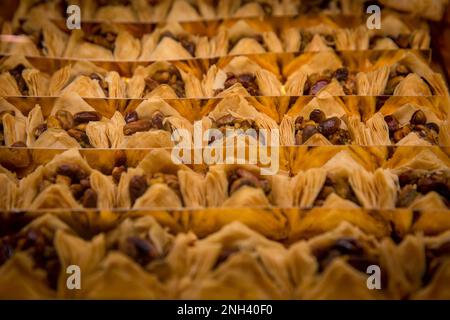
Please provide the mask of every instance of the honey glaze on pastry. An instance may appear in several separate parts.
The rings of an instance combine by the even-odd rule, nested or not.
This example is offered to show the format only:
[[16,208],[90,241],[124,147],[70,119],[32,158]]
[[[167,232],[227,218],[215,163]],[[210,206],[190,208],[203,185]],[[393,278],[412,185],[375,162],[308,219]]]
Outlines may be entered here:
[[397,198],[397,207],[409,207],[420,197],[426,195],[431,192],[434,192],[440,195],[445,205],[450,209],[450,172],[442,170],[436,171],[414,170],[408,170],[398,175],[400,187]]
[[333,145],[345,145],[351,143],[351,138],[348,130],[340,128],[341,124],[341,120],[337,116],[327,118],[324,112],[319,109],[314,109],[309,116],[309,120],[305,120],[302,116],[297,117],[295,121],[295,139],[296,145],[300,145],[306,142],[311,137],[317,133],[319,133],[326,137]]
[[39,184],[38,192],[40,193],[52,184],[62,184],[68,186],[75,200],[80,203],[86,208],[97,208],[97,193],[91,187],[91,185],[89,173],[84,171],[81,167],[76,164],[62,164],[58,166],[54,174],[46,175],[42,181]]
[[47,130],[52,128],[57,129],[62,129],[66,131],[73,138],[79,143],[81,147],[86,148],[92,147],[88,136],[86,133],[86,128],[88,123],[92,121],[100,121],[101,116],[98,112],[94,111],[84,111],[76,113],[72,116],[72,114],[65,110],[58,110],[54,115],[50,115],[45,122],[40,124],[34,128],[33,133],[36,140]]
[[225,90],[231,87],[237,83],[239,83],[246,89],[249,94],[253,96],[257,96],[261,95],[259,89],[258,85],[256,81],[256,76],[252,74],[248,73],[243,73],[238,75],[227,71],[226,75],[226,79],[224,83],[224,89],[217,89],[214,94],[216,95]]
[[163,125],[164,116],[161,112],[157,111],[154,112],[150,119],[140,119],[136,111],[132,111],[126,114],[125,119],[126,124],[123,128],[124,135],[131,135],[137,132],[143,132],[148,131],[153,129],[157,130],[161,130],[165,129],[167,131],[171,132],[172,130],[169,124]]
[[196,44],[192,41],[185,35],[181,35],[175,36],[172,32],[168,31],[164,31],[160,36],[159,41],[157,42],[161,42],[165,37],[167,37],[179,42],[184,49],[186,49],[193,58],[195,55]]
[[109,51],[114,51],[115,47],[115,42],[117,37],[117,33],[102,30],[101,25],[95,25],[89,33],[85,33],[83,37],[85,41],[101,46],[106,49],[111,50]]
[[384,119],[389,129],[389,134],[390,138],[393,143],[397,143],[405,137],[412,132],[416,133],[423,139],[434,145],[434,144],[438,144],[439,132],[439,127],[436,123],[432,122],[428,122],[426,115],[422,110],[416,110],[412,115],[409,123],[400,126],[399,122],[394,115],[388,115],[384,117]]
[[343,199],[348,200],[359,206],[361,205],[353,189],[348,180],[348,178],[340,176],[335,176],[328,174],[324,183],[317,197],[314,202],[313,206],[322,206],[326,201],[331,194],[335,194],[339,196],[339,197]]
[[159,86],[164,84],[170,86],[174,91],[179,98],[185,98],[185,87],[184,82],[178,69],[172,65],[168,69],[164,70],[158,70],[152,75],[145,78],[145,85],[144,96],[151,92]]
[[269,181],[265,179],[260,176],[259,177],[254,173],[250,171],[243,168],[238,168],[229,172],[228,173],[228,178],[227,176],[229,188],[228,192],[230,196],[240,188],[244,186],[249,186],[254,188],[258,188],[264,191],[264,193],[266,196],[270,194],[271,188]]
[[377,258],[369,255],[369,254],[356,238],[349,237],[342,237],[327,245],[327,247],[318,247],[313,249],[313,254],[317,260],[319,268],[319,272],[323,272],[333,260],[339,257],[343,259],[356,270],[365,273],[368,266],[377,264]]
[[326,70],[319,74],[312,74],[308,77],[303,91],[305,95],[317,95],[320,91],[326,87],[334,80],[338,81],[346,95],[351,95],[356,94],[356,73],[348,70],[348,69],[344,67],[336,70]]
[[14,78],[16,82],[20,92],[22,96],[27,96],[29,95],[29,91],[28,86],[25,80],[22,75],[24,70],[26,69],[24,65],[20,64],[19,64],[14,68],[10,70],[9,69],[9,74]]
[[61,266],[57,252],[53,242],[54,235],[53,231],[48,229],[45,225],[39,225],[41,226],[28,228],[19,233],[11,235],[7,235],[0,238],[0,267],[6,263],[11,257],[19,252],[27,252],[32,258],[34,262],[34,268],[37,269],[45,270],[47,283],[51,289],[56,290]]
[[129,188],[129,193],[132,206],[136,201],[139,198],[153,185],[158,184],[163,184],[167,185],[170,189],[176,193],[182,203],[183,200],[177,175],[161,173],[155,173],[151,174],[143,175],[138,175],[134,176],[130,179]]

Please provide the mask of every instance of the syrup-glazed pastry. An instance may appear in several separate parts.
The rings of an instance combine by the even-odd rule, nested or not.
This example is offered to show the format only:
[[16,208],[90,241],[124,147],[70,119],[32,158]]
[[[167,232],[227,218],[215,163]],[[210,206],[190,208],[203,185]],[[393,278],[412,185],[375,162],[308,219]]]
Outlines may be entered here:
[[27,145],[31,147],[44,148],[60,148],[64,149],[75,148],[110,148],[107,129],[108,119],[104,117],[81,98],[74,92],[63,94],[55,103],[50,115],[44,118],[41,107],[37,105],[29,112],[27,120]]
[[93,24],[90,30],[85,30],[79,29],[73,30],[69,39],[64,55],[67,58],[78,58],[102,60],[133,60],[137,59],[141,51],[141,45],[140,40],[136,38],[130,33],[124,29],[118,26],[109,24]]
[[195,57],[204,58],[210,56],[210,45],[207,37],[194,35],[185,30],[179,23],[173,22],[165,25],[154,30],[149,34],[144,35],[142,38],[142,52],[138,59],[143,60],[176,60],[189,59]]
[[421,1],[417,0],[409,1],[402,0],[398,1],[392,0],[380,0],[382,4],[397,10],[404,11],[411,13],[416,16],[420,16],[429,19],[439,21],[445,12],[445,8],[448,2],[447,0],[429,0]]
[[3,98],[0,98],[0,146],[15,147],[22,147],[26,146],[26,119],[22,112]]
[[277,75],[259,64],[248,57],[243,56],[239,56],[231,59],[225,66],[215,65],[210,67],[202,82],[205,97],[212,97],[214,96],[223,97],[229,94],[238,94],[248,96],[258,96],[262,95],[269,96],[277,96],[281,95],[281,84],[277,77]]
[[[409,280],[401,268],[401,264],[395,255],[396,248],[393,242],[389,239],[378,240],[374,237],[364,233],[356,227],[344,222],[335,229],[316,236],[306,241],[300,241],[290,247],[288,257],[289,270],[295,285],[294,297],[298,299],[400,299],[409,288]],[[373,272],[378,268],[379,277],[375,286],[381,290],[371,290],[368,286],[368,272]]]
[[6,22],[3,24],[1,33],[4,35],[15,35],[14,42],[2,41],[0,44],[0,51],[5,54],[14,55],[41,56],[60,57],[64,52],[68,40],[68,36],[53,23],[46,19],[37,23],[32,20],[39,19],[43,17],[33,18],[30,17],[22,22],[18,28],[14,29],[12,23]]
[[50,78],[48,74],[42,72],[37,69],[23,56],[15,56],[5,57],[0,64],[0,96],[48,96],[48,86]]
[[[236,136],[244,134],[254,143],[259,143],[265,145],[272,145],[271,135],[272,130],[278,130],[278,125],[274,120],[262,111],[258,111],[250,102],[240,95],[228,95],[221,100],[208,115],[202,119],[202,126],[203,130],[216,130],[220,131],[220,136],[211,135],[208,139],[208,141],[204,141],[204,145],[221,145],[226,141],[230,141]],[[272,140],[277,144],[279,140]]]
[[17,178],[15,173],[11,172],[2,166],[0,164],[0,210],[12,210],[17,207],[17,203],[19,195],[18,192],[18,185],[19,181]]
[[140,162],[136,168],[130,168],[125,172],[121,174],[118,186],[118,197],[117,202],[119,208],[168,208],[195,207],[204,206],[206,202],[205,197],[204,184],[202,176],[186,166],[181,164],[174,163],[172,159],[169,151],[162,149],[152,149]]
[[137,67],[132,77],[127,84],[128,98],[144,98],[157,97],[165,99],[188,98],[198,98],[203,96],[203,93],[200,81],[192,67],[181,63],[171,63],[164,61],[158,61],[146,67],[141,66]]
[[283,118],[280,125],[281,131],[281,141],[282,145],[345,145],[352,144],[356,128],[348,123],[347,117],[355,112],[349,109],[341,100],[333,98],[323,98],[315,97],[305,105],[298,103],[293,106]]
[[[71,265],[77,265],[86,277],[103,256],[105,252],[104,235],[95,236],[90,242],[78,237],[70,227],[53,215],[45,214],[32,221],[17,233],[0,237],[0,246],[3,253],[0,257],[0,297],[9,299],[13,298],[20,299],[37,299],[64,298],[73,297],[75,291],[67,288],[67,276],[65,269]],[[81,286],[85,284],[84,279],[81,279]]]
[[290,188],[292,195],[293,205],[303,208],[317,207],[350,209],[361,207],[371,209],[390,209],[395,208],[397,187],[397,180],[395,175],[387,169],[379,168],[373,171],[367,170],[361,160],[357,155],[346,150],[342,150],[336,153],[330,158],[326,153],[335,153],[332,150],[328,151],[325,150],[316,156],[323,157],[323,162],[315,162],[317,167],[298,172],[290,181]]
[[238,222],[234,222],[226,226],[219,231],[201,240],[195,240],[189,235],[183,235],[176,238],[174,248],[168,257],[170,268],[174,271],[176,280],[175,284],[178,294],[176,298],[187,299],[285,299],[289,297],[292,290],[287,271],[285,260],[286,250],[281,244],[268,239]]
[[422,145],[446,145],[450,139],[449,132],[448,112],[433,104],[429,100],[419,97],[415,98],[411,98],[402,103],[392,99],[387,100],[378,112],[369,117],[370,113],[367,114],[367,119],[364,123],[353,117],[348,121],[361,128],[357,132],[361,135],[356,138],[357,142],[361,144],[386,145],[409,145],[413,146]]
[[285,67],[285,71],[287,78],[285,85],[287,95],[296,95],[339,96],[359,94],[358,88],[356,84],[356,73],[343,65],[341,60],[333,51],[324,51],[324,52],[304,54],[298,57]]
[[127,219],[114,229],[106,234],[106,242],[107,254],[91,273],[86,277],[85,284],[82,288],[80,296],[84,298],[95,299],[113,299],[117,298],[138,299],[161,299],[170,297],[171,292],[165,283],[171,275],[171,271],[167,267],[166,257],[170,251],[174,241],[173,237],[150,216],[146,216],[133,220]]
[[358,73],[356,80],[359,95],[383,95],[406,96],[429,96],[433,95],[440,96],[448,96],[448,91],[446,87],[445,82],[440,74],[433,71],[423,58],[412,52],[395,51],[392,53],[387,53],[378,58],[369,71]]
[[281,172],[270,175],[263,175],[264,171],[260,167],[253,165],[227,164],[219,164],[210,167],[205,179],[206,197],[207,205],[211,207],[266,207],[272,205],[285,206],[289,206],[289,199],[285,199],[285,186],[288,181],[288,176]]
[[182,134],[187,133],[187,136],[183,135],[183,138],[188,139],[187,143],[191,144],[193,128],[192,124],[186,119],[176,110],[166,102],[157,97],[153,97],[140,103],[135,110],[127,112],[124,117],[117,114],[113,116],[115,125],[111,127],[109,133],[112,141],[116,143],[114,147],[137,148],[170,147],[174,145],[172,138],[172,134],[178,130],[183,130]]
[[109,71],[97,66],[91,62],[85,61],[80,61],[73,64],[63,67],[52,74],[49,85],[49,96],[59,96],[65,93],[75,92],[81,97],[100,98],[126,98],[126,86],[124,81],[116,71]]
[[100,172],[91,168],[87,162],[76,149],[71,149],[57,155],[49,162],[40,166],[34,171],[21,180],[19,184],[19,192],[23,195],[20,199],[19,204],[20,208],[39,209],[67,209],[98,208],[102,209],[113,208],[116,202],[116,188],[111,177],[106,176]]
[[208,1],[200,0],[173,0],[167,14],[166,21],[187,21],[206,20],[215,19],[215,12],[213,4]]
[[213,56],[235,55],[246,54],[260,54],[268,52],[283,52],[283,48],[281,42],[276,34],[270,26],[262,21],[252,20],[239,20],[235,21],[225,21],[219,28],[216,35],[211,40],[211,50],[215,49]]
[[386,163],[386,167],[390,169],[397,177],[399,186],[396,195],[396,206],[400,208],[408,208],[416,210],[445,210],[449,208],[450,186],[450,163],[448,157],[443,154],[441,150],[425,148],[399,148],[394,154],[392,158]]
[[[450,252],[449,248],[450,240],[450,232],[447,231],[439,235],[427,237],[420,237],[414,241],[410,239],[411,244],[402,251],[404,260],[403,267],[408,270],[412,280],[412,284],[416,285],[414,292],[410,297],[412,299],[450,299],[450,292],[447,284],[450,279]],[[408,257],[413,252],[413,258],[418,262],[413,265]],[[405,252],[409,249],[411,251]]]
[[230,0],[232,1],[220,0],[218,7],[218,16],[223,17],[234,17],[238,18],[253,17],[276,16],[279,15],[292,15],[297,13],[295,5],[290,1],[266,0]]

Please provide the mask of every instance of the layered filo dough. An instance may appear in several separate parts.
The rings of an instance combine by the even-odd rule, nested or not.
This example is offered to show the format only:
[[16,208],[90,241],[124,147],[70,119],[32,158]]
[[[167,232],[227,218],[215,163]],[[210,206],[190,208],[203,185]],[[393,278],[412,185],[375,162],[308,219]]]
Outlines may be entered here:
[[374,50],[387,50],[410,49],[414,49],[423,50],[430,49],[430,42],[431,42],[428,24],[417,19],[406,19],[402,16],[388,11],[381,17],[381,29],[363,30],[361,26],[357,32],[359,38],[355,41],[357,50],[365,50],[369,49]]
[[448,210],[450,206],[450,165],[447,159],[441,155],[439,151],[427,148],[415,150],[412,148],[400,148],[389,161],[386,165],[395,176],[398,182],[398,186],[396,194],[396,207],[401,208],[409,208],[415,210]]
[[0,146],[15,147],[22,147],[26,146],[26,118],[20,110],[3,98],[0,98]]
[[14,55],[39,56],[60,57],[63,55],[68,39],[68,35],[57,27],[55,24],[46,19],[42,19],[42,17],[30,17],[29,19],[21,21],[20,25],[14,26],[13,22],[4,22],[0,34],[7,36],[14,36],[14,41],[2,41],[0,44],[0,50],[3,54]]
[[258,20],[251,20],[247,20],[225,21],[219,28],[216,35],[210,39],[210,44],[211,56],[239,55],[244,54],[261,54],[269,52],[283,52],[283,47],[281,42],[277,35],[269,24],[263,22]]
[[157,97],[165,99],[188,98],[196,98],[204,96],[200,80],[194,69],[187,65],[180,63],[172,63],[164,61],[159,61],[147,66],[138,66],[127,83],[127,94],[129,98],[146,98]]
[[441,74],[434,72],[425,60],[416,53],[408,51],[394,51],[391,53],[386,53],[379,58],[367,71],[358,73],[356,80],[358,89],[358,95],[383,95],[406,96],[448,96],[448,91]]
[[87,162],[76,149],[71,149],[57,155],[49,162],[36,168],[33,172],[28,175],[19,181],[19,192],[23,195],[17,205],[21,208],[25,208],[33,210],[44,209],[54,209],[111,208],[115,206],[116,200],[116,187],[113,182],[112,177],[104,175],[99,171],[91,168]]
[[120,208],[131,208],[135,209],[144,208],[171,208],[194,207],[204,206],[206,202],[205,197],[205,184],[202,175],[182,164],[177,164],[173,162],[171,152],[163,149],[153,149],[143,158],[135,168],[128,168],[125,172],[121,173],[117,191],[117,206]]
[[268,239],[238,222],[234,222],[227,225],[217,232],[205,238],[194,242],[188,234],[177,237],[176,243],[169,259],[170,270],[174,270],[174,279],[177,294],[176,298],[185,299],[286,299],[290,297],[292,288],[286,266],[286,250],[281,244]]
[[356,143],[364,145],[383,145],[416,146],[447,145],[449,141],[449,130],[448,111],[443,109],[427,100],[419,98],[411,97],[406,101],[400,102],[393,100],[387,100],[377,112],[371,114],[367,114],[366,120],[362,123],[357,116],[350,117],[349,120],[355,127],[359,127],[358,134],[355,138]]
[[174,146],[174,140],[177,130],[180,130],[182,137],[187,140],[185,143],[191,144],[193,132],[193,127],[190,121],[185,118],[175,109],[165,101],[157,97],[153,97],[140,103],[135,110],[129,111],[123,116],[117,112],[112,117],[108,132],[113,143],[112,147],[129,148],[145,148],[168,147]]
[[[0,237],[0,244],[3,253],[0,258],[0,296],[4,299],[42,299],[67,298],[75,291],[68,289],[65,269],[71,265],[78,265],[86,278],[105,254],[104,235],[99,235],[88,241],[82,239],[66,224],[51,214],[45,214],[32,221],[17,233]],[[80,284],[84,286],[86,280],[82,279]]]
[[109,148],[110,146],[108,131],[110,120],[104,117],[75,93],[66,93],[56,101],[49,115],[44,117],[41,107],[37,104],[29,113],[27,119],[27,146],[35,148],[70,149],[71,148]]
[[97,66],[93,63],[88,61],[79,61],[73,64],[70,64],[59,69],[52,74],[49,85],[49,96],[59,96],[68,93],[75,93],[82,97],[97,98],[126,98],[126,85],[124,79],[115,71],[109,71]]
[[90,30],[77,29],[72,31],[65,50],[63,57],[68,58],[76,58],[102,60],[136,60],[139,56],[141,52],[141,42],[121,26],[112,24],[95,24],[89,26]]
[[289,191],[285,192],[285,197],[289,199],[294,207],[309,208],[313,207],[351,209],[363,208],[372,209],[395,209],[398,186],[398,181],[396,175],[388,169],[382,168],[378,168],[374,170],[368,170],[362,162],[358,154],[344,150],[339,151],[330,157],[329,153],[334,152],[325,150],[315,156],[320,158],[315,161],[315,166],[298,172],[288,181]]
[[[413,292],[410,296],[411,299],[418,299],[422,300],[427,299],[450,299],[450,292],[447,284],[450,279],[450,253],[448,248],[450,241],[450,232],[447,231],[439,235],[427,237],[420,237],[418,238],[408,237],[403,241],[401,251],[399,250],[402,255],[403,261],[403,268],[407,271],[411,281]],[[411,252],[415,252],[415,263],[411,264],[407,257]]]
[[355,136],[355,130],[359,130],[354,123],[348,121],[349,116],[354,114],[347,105],[338,99],[327,97],[322,98],[318,97],[314,97],[311,101],[304,105],[299,101],[286,113],[281,122],[280,127],[280,143],[285,146],[298,145],[345,145],[352,144]]
[[150,216],[147,216],[133,220],[127,219],[105,235],[103,245],[104,254],[86,278],[83,286],[76,297],[92,299],[156,299],[169,298],[174,295],[167,283],[170,279],[170,271],[167,267],[167,258],[173,246],[174,236],[170,234]]
[[[223,97],[230,94],[238,94],[246,96],[281,96],[281,84],[276,74],[271,70],[254,61],[250,58],[245,56],[232,57],[225,66],[214,65],[210,67],[202,81],[204,96],[209,97]],[[257,62],[263,63],[262,60]]]
[[285,207],[290,206],[289,199],[286,195],[285,185],[289,182],[289,177],[283,172],[276,173],[272,175],[264,175],[262,168],[255,165],[237,164],[220,164],[211,166],[206,174],[204,185],[205,185],[206,205],[209,207],[266,207],[271,205]]
[[234,0],[229,1],[223,0],[219,2],[217,11],[218,17],[233,17],[238,18],[259,17],[270,16],[289,15],[293,15],[297,13],[296,2],[280,0],[254,0],[250,1]]
[[62,1],[57,0],[55,1],[42,1],[26,0],[24,1],[20,1],[12,19],[12,25],[14,29],[19,28],[25,24],[25,29],[31,30],[29,29],[37,30],[45,21],[49,21],[53,19],[57,20],[65,17],[66,15]]
[[161,27],[158,27],[148,34],[145,34],[142,38],[142,51],[139,57],[139,60],[150,60],[154,61],[163,60],[181,60],[193,58],[193,57],[204,58],[210,57],[215,52],[211,52],[209,40],[206,36],[202,36],[194,35],[185,30],[179,23],[174,22],[170,22]]
[[[398,299],[404,296],[410,288],[409,277],[402,270],[402,261],[395,254],[398,250],[393,241],[388,238],[380,240],[366,234],[349,223],[343,222],[337,228],[316,236],[308,240],[298,242],[290,247],[287,260],[291,277],[295,287],[293,295],[295,299],[355,299],[359,300],[374,299]],[[369,282],[368,275],[373,273],[373,267],[380,268],[379,290],[370,290],[368,286]]]
[[15,173],[11,172],[7,169],[0,165],[0,210],[12,210],[18,206],[18,201],[19,195],[18,193],[19,181]]
[[394,9],[410,13],[414,15],[437,21],[441,19],[445,12],[446,5],[448,4],[448,0],[429,0],[421,1],[417,0],[409,1],[402,0],[398,1],[390,0],[381,0],[380,2],[384,5]]
[[243,138],[244,145],[250,143],[264,145],[266,146],[278,143],[277,137],[272,137],[278,129],[277,122],[263,112],[258,110],[245,97],[238,95],[228,95],[221,100],[208,115],[202,118],[202,127],[203,131],[210,130],[210,133],[203,142],[203,146],[224,146],[240,137]]
[[427,24],[416,20],[411,21],[403,19],[398,15],[391,12],[387,12],[383,15],[380,29],[367,29],[366,25],[359,25],[349,28],[343,27],[328,17],[321,17],[313,18],[306,22],[290,25],[281,30],[281,38],[283,39],[284,49],[287,52],[306,52],[346,50],[383,50],[416,49],[425,50],[430,48],[430,39],[429,30]]
[[358,73],[344,66],[342,61],[338,55],[332,51],[322,51],[317,53],[310,53],[304,54],[295,59],[285,67],[287,79],[285,83],[286,94],[294,96],[309,95],[313,95],[323,97],[330,96],[361,95],[360,89],[357,82]]
[[37,69],[22,55],[12,55],[14,56],[4,57],[0,64],[0,96],[47,96],[48,92],[50,77],[48,74]]

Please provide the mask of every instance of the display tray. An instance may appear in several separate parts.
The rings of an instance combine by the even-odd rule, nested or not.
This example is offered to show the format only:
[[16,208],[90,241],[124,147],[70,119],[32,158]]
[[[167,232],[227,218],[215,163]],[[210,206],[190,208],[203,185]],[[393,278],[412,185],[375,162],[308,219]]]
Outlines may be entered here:
[[[430,299],[450,299],[449,281],[450,205],[450,26],[450,13],[446,0],[436,0],[428,7],[420,1],[379,0],[283,1],[174,0],[166,1],[79,1],[82,17],[81,30],[68,30],[63,1],[3,1],[0,10],[0,299]],[[365,8],[372,3],[382,7],[381,29],[368,29]],[[81,288],[73,291],[67,282],[68,269],[76,266],[82,271]],[[375,291],[367,280],[373,267],[381,272]]]

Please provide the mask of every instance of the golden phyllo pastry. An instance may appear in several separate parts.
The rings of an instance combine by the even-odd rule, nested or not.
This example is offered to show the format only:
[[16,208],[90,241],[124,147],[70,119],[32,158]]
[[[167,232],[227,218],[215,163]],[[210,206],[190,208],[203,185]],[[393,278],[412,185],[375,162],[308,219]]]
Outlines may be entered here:
[[204,206],[205,202],[204,182],[202,176],[184,165],[180,164],[175,164],[171,158],[171,152],[161,149],[154,149],[149,152],[136,168],[128,168],[127,171],[122,173],[118,184],[117,203],[119,208],[170,208],[193,207]]
[[169,264],[175,275],[178,294],[176,298],[190,299],[287,299],[290,295],[291,289],[285,261],[286,249],[280,244],[270,240],[240,223],[234,222],[223,228],[218,232],[198,241],[187,235],[179,236],[176,240],[175,246],[169,259]]
[[100,172],[91,168],[84,158],[75,149],[71,149],[55,156],[51,161],[44,165],[39,166],[36,170],[21,180],[19,186],[19,192],[23,195],[20,200],[19,206],[23,208],[34,209],[70,209],[93,208],[111,208],[115,206],[116,200],[116,188],[111,178],[104,175]]
[[0,96],[48,96],[49,79],[50,81],[49,75],[36,69],[24,56],[15,56],[5,57],[0,64]]
[[268,96],[277,96],[281,95],[281,84],[276,75],[267,69],[263,67],[249,58],[244,56],[239,56],[231,59],[225,66],[221,67],[214,65],[210,67],[202,82],[205,97],[212,97],[214,96],[223,97],[229,94],[238,94],[248,96],[259,96],[263,95]]
[[[66,298],[74,295],[77,290],[67,290],[67,277],[66,268],[71,265],[79,266],[84,276],[88,275],[104,254],[104,241],[102,235],[95,237],[90,241],[86,241],[76,236],[70,227],[54,216],[47,214],[34,220],[16,234],[6,235],[0,238],[0,246],[2,250],[0,257],[0,297],[9,299],[13,298],[20,299],[35,299]],[[82,286],[85,284],[82,278]]]

